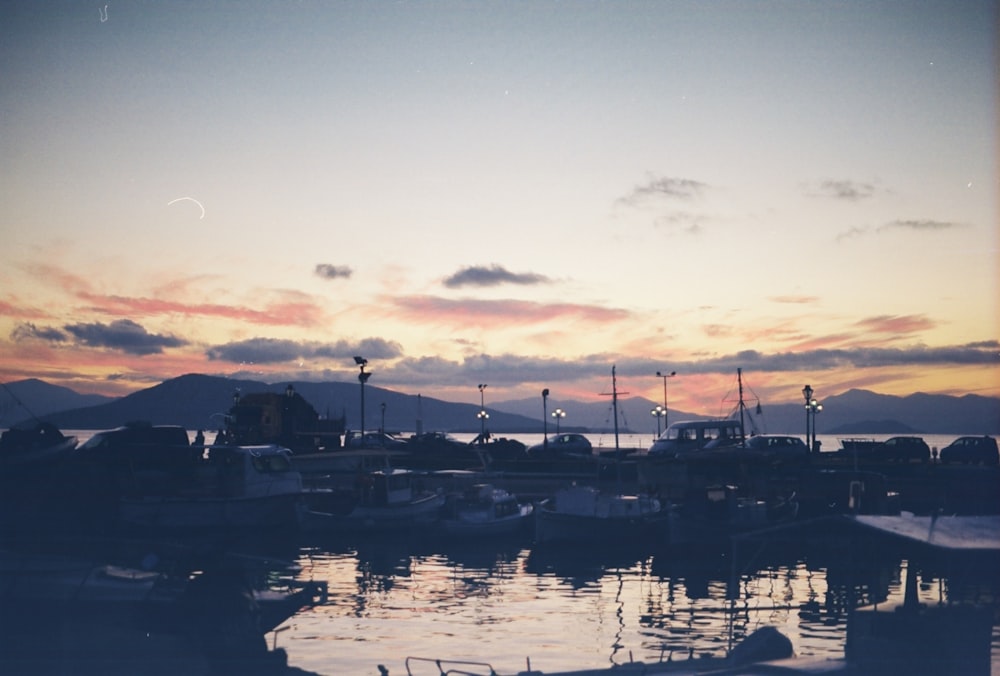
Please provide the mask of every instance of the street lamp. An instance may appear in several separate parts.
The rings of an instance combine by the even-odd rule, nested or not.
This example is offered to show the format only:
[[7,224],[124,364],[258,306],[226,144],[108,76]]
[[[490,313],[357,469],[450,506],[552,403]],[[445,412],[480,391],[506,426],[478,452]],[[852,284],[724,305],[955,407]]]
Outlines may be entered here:
[[358,379],[360,383],[361,405],[361,420],[360,424],[361,442],[364,445],[365,404],[364,385],[372,374],[364,370],[369,361],[361,356],[354,356],[354,361],[360,368]]
[[547,451],[548,440],[547,435],[547,401],[550,391],[548,388],[542,389],[543,409],[543,448]]
[[663,405],[664,429],[666,429],[668,422],[668,407],[667,384],[667,379],[676,376],[676,371],[672,371],[668,374],[657,371],[656,375],[663,379],[664,402]]
[[655,416],[657,420],[657,437],[658,439],[661,433],[660,428],[660,418],[666,416],[666,409],[658,404],[654,409],[651,410],[651,415]]
[[[805,440],[808,447],[810,444],[810,423],[811,419],[810,412],[810,401],[812,400],[813,388],[807,383],[802,390],[805,401],[806,423]],[[810,453],[811,451],[811,445],[810,447]]]
[[817,399],[813,398],[814,390],[807,384],[802,391],[805,400],[806,422],[806,442],[809,447],[810,452],[816,452],[816,429],[815,416],[822,411],[823,407]]
[[811,417],[811,432],[812,436],[810,446],[810,452],[818,452],[818,449],[816,437],[816,415],[823,410],[823,406],[815,399],[811,399],[808,405],[809,413]]
[[555,418],[557,426],[557,437],[560,433],[560,423],[562,418],[566,416],[566,412],[560,408],[558,408],[553,411],[551,415]]
[[481,398],[481,408],[477,416],[481,422],[481,428],[480,443],[485,442],[485,436],[486,432],[485,427],[486,421],[489,416],[485,409],[484,400],[484,391],[488,384],[478,384],[478,387]]
[[[381,410],[381,426],[380,430],[381,436],[385,434],[385,421],[386,403],[382,402],[380,406]],[[382,438],[382,442],[384,445],[384,436]]]

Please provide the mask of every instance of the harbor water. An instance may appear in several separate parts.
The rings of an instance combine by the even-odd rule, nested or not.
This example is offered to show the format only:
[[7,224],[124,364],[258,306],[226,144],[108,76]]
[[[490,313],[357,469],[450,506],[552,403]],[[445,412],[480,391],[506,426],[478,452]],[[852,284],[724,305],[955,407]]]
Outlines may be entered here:
[[[902,602],[908,561],[892,551],[854,550],[817,532],[762,544],[648,548],[642,543],[622,548],[538,547],[528,535],[503,539],[464,542],[444,541],[412,532],[378,536],[335,534],[291,535],[280,544],[256,543],[257,553],[291,561],[296,567],[274,576],[327,582],[329,593],[324,603],[289,618],[267,641],[287,650],[289,664],[319,674],[380,675],[380,664],[391,674],[441,674],[434,659],[488,663],[498,674],[515,674],[530,667],[547,673],[628,663],[693,660],[724,656],[741,639],[762,627],[776,627],[792,641],[796,655],[838,658],[844,655],[848,609],[859,604]],[[963,600],[997,605],[1000,573],[988,570],[967,589],[950,585],[933,570],[918,570],[920,602],[934,604],[961,593]],[[648,447],[651,435],[620,438],[621,447]],[[924,435],[932,449],[946,446],[955,436]],[[614,448],[614,437],[590,436],[596,449]],[[993,623],[993,663],[1000,654],[1000,627]],[[824,450],[836,450],[839,439],[820,435]],[[541,435],[517,435],[527,445],[540,440]],[[91,433],[76,432],[83,440]]]

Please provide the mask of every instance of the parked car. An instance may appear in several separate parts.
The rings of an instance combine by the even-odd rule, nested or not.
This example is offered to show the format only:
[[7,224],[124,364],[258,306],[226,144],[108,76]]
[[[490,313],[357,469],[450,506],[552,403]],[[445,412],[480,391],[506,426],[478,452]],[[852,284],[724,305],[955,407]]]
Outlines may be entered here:
[[406,446],[406,442],[390,434],[377,431],[365,431],[363,437],[360,431],[355,430],[351,430],[345,433],[343,447],[346,449],[380,449],[403,450]]
[[526,450],[530,456],[537,456],[545,454],[566,455],[578,455],[589,456],[593,454],[592,444],[583,434],[563,433],[548,438],[548,441],[531,446]]
[[875,457],[882,460],[905,462],[914,461],[927,462],[930,458],[930,448],[921,437],[909,436],[899,436],[890,438],[875,447],[874,452]]
[[988,436],[977,437],[973,436],[966,436],[958,438],[940,451],[940,459],[942,463],[957,463],[995,465],[1000,464],[1000,457],[996,440]]
[[782,460],[803,459],[809,457],[809,448],[799,437],[782,435],[755,435],[746,440],[744,447]]

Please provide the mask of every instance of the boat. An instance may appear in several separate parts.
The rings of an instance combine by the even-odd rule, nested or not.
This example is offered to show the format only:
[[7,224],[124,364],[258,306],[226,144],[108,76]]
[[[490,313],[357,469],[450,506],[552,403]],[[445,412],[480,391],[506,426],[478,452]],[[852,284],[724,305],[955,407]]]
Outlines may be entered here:
[[535,543],[560,542],[591,542],[605,544],[628,542],[648,542],[654,544],[667,544],[672,512],[657,499],[645,494],[628,495],[605,493],[594,487],[574,485],[560,490],[552,497],[542,501],[535,510]]
[[453,494],[447,497],[438,526],[442,533],[450,536],[477,537],[511,535],[524,531],[531,520],[534,507],[529,503],[520,503],[515,495],[489,484],[475,484],[462,493]]
[[34,426],[10,428],[0,435],[0,466],[6,471],[48,463],[64,457],[77,446],[77,437],[64,435],[56,426],[39,420]]
[[318,487],[305,491],[307,509],[304,519],[304,526],[307,530],[314,531],[377,533],[429,526],[438,520],[445,501],[444,492],[437,490],[423,490],[415,484],[420,476],[409,470],[397,468],[358,474],[354,490],[354,502],[345,510],[330,509],[330,500],[342,505],[342,492],[335,489],[328,490]]
[[733,535],[771,527],[792,521],[797,518],[799,510],[798,498],[795,493],[775,496],[765,499],[752,495],[742,495],[736,485],[719,484],[692,491],[676,510],[676,518],[672,523],[670,544],[725,542]]
[[208,529],[224,527],[285,528],[297,526],[304,509],[302,476],[291,466],[291,450],[275,445],[245,446],[205,446],[187,444],[187,431],[178,426],[134,424],[96,434],[79,448],[80,459],[92,472],[91,490],[106,490],[113,502],[118,519],[126,525],[157,529]]
[[[556,492],[554,496],[541,502],[535,510],[535,543],[558,542],[594,542],[604,544],[626,541],[643,541],[664,544],[668,538],[671,510],[657,498],[647,494],[624,494],[620,491],[606,492],[592,486],[572,485]],[[612,366],[612,405],[615,423],[615,449],[619,450],[616,367]]]
[[297,582],[289,586],[257,588],[249,583],[251,573],[225,558],[196,570],[170,571],[151,565],[125,563],[81,554],[4,547],[0,552],[0,669],[6,673],[283,673],[287,658],[283,650],[269,648],[266,635],[303,609],[322,603],[326,596],[326,582]]
[[124,523],[146,527],[174,529],[233,527],[291,527],[297,525],[304,509],[302,476],[291,467],[291,452],[283,447],[269,446],[208,447],[202,460],[195,462],[184,480],[165,490],[151,490],[141,487],[138,494],[127,494],[120,500],[120,517]]

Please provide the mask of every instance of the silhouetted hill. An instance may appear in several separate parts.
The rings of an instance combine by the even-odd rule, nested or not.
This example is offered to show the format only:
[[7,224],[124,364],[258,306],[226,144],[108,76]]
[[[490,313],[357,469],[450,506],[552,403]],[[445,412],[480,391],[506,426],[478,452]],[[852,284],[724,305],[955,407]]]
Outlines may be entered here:
[[[219,429],[223,415],[232,404],[234,392],[284,391],[289,382],[272,383],[188,374],[118,399],[80,394],[36,380],[19,381],[5,386],[37,415],[65,429],[108,429],[136,419],[161,424],[179,424],[191,429]],[[973,395],[957,397],[919,393],[903,397],[883,395],[863,390],[852,390],[820,400],[824,409],[815,417],[818,434],[896,433],[951,434],[1000,434],[1000,399]],[[422,418],[424,431],[479,432],[478,404],[457,403],[370,386],[365,386],[365,429],[376,429],[384,425],[388,431],[413,432]],[[356,382],[293,382],[293,387],[325,417],[345,417],[348,427],[357,429],[360,419],[360,385]],[[554,434],[556,425],[550,414],[559,407],[568,413],[560,422],[561,429],[606,433],[614,428],[610,396],[596,403],[547,398],[548,431]],[[485,404],[490,416],[487,427],[493,434],[540,433],[543,427],[542,402],[540,397]],[[747,410],[747,427],[756,432],[805,434],[805,414],[802,402],[775,404],[762,403],[762,412]],[[619,400],[619,431],[655,435],[657,419],[649,413],[659,403],[639,396]],[[0,387],[6,397],[2,424],[7,425],[32,418]],[[673,409],[669,411],[669,422],[709,417]],[[879,429],[862,429],[866,425],[878,425]]]
[[52,385],[38,379],[26,379],[5,384],[0,390],[0,427],[12,426],[21,421],[31,420],[34,416],[43,417],[54,412],[100,404],[114,400],[109,397],[91,394],[80,394],[69,388]]
[[[876,429],[860,430],[859,424],[876,424],[887,433],[963,434],[1000,434],[1000,399],[973,395],[958,397],[920,393],[902,397],[879,394],[864,390],[854,389],[822,400],[823,410],[815,417],[818,434],[881,433]],[[786,433],[803,435],[805,431],[804,402],[778,404],[763,402],[760,415],[753,408],[747,411],[748,428],[765,433]],[[562,425],[582,425],[595,431],[613,423],[610,416],[610,402],[585,403],[556,400],[550,396],[548,403],[548,412],[559,406],[568,412]],[[639,433],[655,432],[656,423],[649,413],[658,403],[644,398],[630,398],[619,401],[620,423]],[[528,415],[530,410],[540,418],[542,405],[540,398],[497,402],[496,408]],[[671,409],[668,418],[670,422],[712,417]]]
[[823,432],[816,431],[818,433],[836,435],[869,434],[916,434],[918,431],[904,424],[894,420],[880,420],[876,421],[868,420],[850,423],[833,428]]
[[[196,374],[188,374],[102,404],[52,413],[40,417],[64,429],[109,429],[135,420],[145,420],[155,424],[178,424],[190,429],[220,429],[223,425],[223,416],[232,405],[235,392],[283,392],[290,383],[286,381],[271,384],[258,381],[233,379]],[[479,409],[476,405],[451,403],[428,397],[404,394],[368,385],[365,389],[365,429],[378,429],[382,424],[382,404],[385,404],[385,430],[414,431],[418,417],[422,411],[424,430],[432,431],[478,432],[480,423],[476,415]],[[292,382],[292,386],[324,417],[345,417],[348,427],[358,429],[361,405],[360,386],[356,383],[337,383]],[[491,410],[488,429],[497,434],[537,428],[538,423],[517,415]]]

